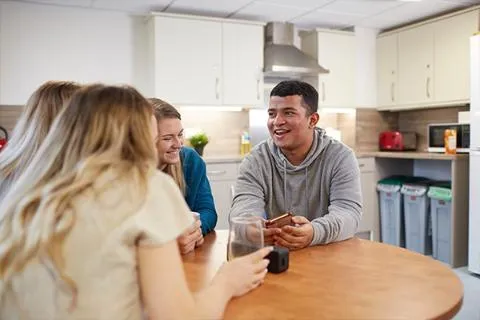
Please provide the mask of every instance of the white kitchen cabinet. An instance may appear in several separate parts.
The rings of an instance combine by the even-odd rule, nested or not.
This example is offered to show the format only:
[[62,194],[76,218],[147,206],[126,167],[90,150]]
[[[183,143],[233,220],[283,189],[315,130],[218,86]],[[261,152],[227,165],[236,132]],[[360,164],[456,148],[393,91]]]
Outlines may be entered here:
[[470,41],[470,37],[479,30],[479,10],[474,10],[461,15],[457,15],[449,18],[440,20],[433,23],[435,49],[434,52],[435,70],[434,75],[434,86],[435,100],[441,102],[468,102],[470,98]]
[[355,64],[356,58],[355,51],[355,36],[352,32],[328,30],[320,30],[302,34],[302,50],[314,57],[318,59],[319,64],[331,72],[327,74],[320,74],[316,84],[319,95],[319,107],[355,107],[355,82],[356,78],[355,73],[356,69]]
[[263,23],[230,22],[219,19],[165,14],[151,18],[149,28],[153,30],[150,36],[154,72],[152,76],[154,84],[153,93],[156,97],[164,99],[175,105],[193,106],[197,105],[212,106],[228,105],[249,106],[260,105],[262,101],[263,83],[262,71],[263,67]]
[[379,106],[391,106],[396,104],[398,85],[398,74],[397,70],[398,62],[398,34],[392,34],[390,35],[382,36],[377,39],[377,102]]
[[479,30],[480,9],[475,9],[443,16],[379,36],[377,40],[377,88],[378,110],[391,110],[414,109],[439,106],[450,106],[468,103],[470,99],[469,88],[469,37]]
[[222,22],[222,48],[223,66],[222,70],[223,90],[223,98],[222,103],[225,105],[242,105],[259,106],[263,104],[263,49],[264,45],[263,26],[246,24]]
[[358,161],[360,169],[361,188],[363,200],[362,217],[357,233],[357,237],[365,238],[376,241],[379,241],[379,217],[377,193],[376,189],[377,179],[377,175],[375,167],[375,158],[371,157],[369,158],[359,158]]
[[209,105],[219,105],[221,101],[221,74],[222,44],[221,40],[222,32],[221,23],[205,20],[184,19],[169,17],[156,17],[154,21],[154,43],[155,47],[154,58],[154,64],[155,96],[175,105],[180,104],[194,105],[198,104]]
[[434,49],[433,24],[426,24],[414,28],[403,31],[398,34],[398,104],[411,105],[424,103],[433,101],[434,93],[433,77],[434,71]]
[[209,180],[213,196],[218,217],[217,224],[215,230],[229,229],[228,217],[234,194],[234,189],[238,172],[238,162],[229,162],[211,163],[207,162],[207,176]]
[[43,5],[19,2],[0,2],[0,105],[24,105],[35,89],[48,80],[67,80],[85,83],[95,82],[116,83],[132,83],[133,59],[132,45],[134,36],[131,25],[131,17],[123,13]]

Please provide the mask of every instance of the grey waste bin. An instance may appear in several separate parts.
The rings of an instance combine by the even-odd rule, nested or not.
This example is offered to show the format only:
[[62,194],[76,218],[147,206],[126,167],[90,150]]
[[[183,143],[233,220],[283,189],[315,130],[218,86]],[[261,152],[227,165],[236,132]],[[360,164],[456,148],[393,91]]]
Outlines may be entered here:
[[410,250],[423,254],[430,255],[432,252],[432,231],[429,206],[430,208],[430,202],[427,196],[428,186],[428,182],[415,183],[404,183],[400,191],[403,197],[403,203],[405,223],[405,247]]
[[448,185],[436,186],[431,186],[429,189],[428,194],[431,204],[432,228],[432,233],[433,257],[438,260],[450,264],[452,263],[451,255],[452,237],[451,229],[452,225],[451,208],[451,203],[452,197],[451,186],[447,184]]
[[377,184],[377,190],[379,193],[380,217],[381,233],[381,242],[399,246],[404,246],[404,229],[402,203],[402,198],[400,192],[403,183],[407,178],[403,176],[393,176],[380,180]]

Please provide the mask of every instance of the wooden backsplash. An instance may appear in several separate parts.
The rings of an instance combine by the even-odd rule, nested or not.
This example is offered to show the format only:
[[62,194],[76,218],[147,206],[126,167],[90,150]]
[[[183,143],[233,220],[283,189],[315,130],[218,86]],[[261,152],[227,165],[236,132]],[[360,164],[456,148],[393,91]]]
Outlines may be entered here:
[[398,112],[398,127],[400,131],[415,132],[417,135],[417,151],[426,151],[428,147],[427,126],[434,123],[447,123],[449,122],[454,123],[458,122],[458,112],[463,111],[467,111],[468,107],[463,106],[459,107],[439,108],[434,109],[416,110]]
[[392,112],[386,111],[378,111],[375,109],[357,109],[356,116],[356,132],[355,151],[374,151],[378,150],[378,137],[380,132],[388,130],[396,130],[408,132],[415,132],[417,135],[417,151],[426,151],[427,147],[427,125],[433,123],[445,123],[458,121],[458,112],[468,110],[467,106],[460,106],[456,107],[450,107]]
[[[467,111],[468,107],[464,106],[428,109],[392,112],[384,111],[379,112],[375,109],[357,109],[355,118],[345,115],[335,116],[335,121],[333,116],[321,116],[320,125],[327,126],[336,121],[338,127],[342,132],[343,141],[358,152],[378,150],[378,136],[381,131],[392,130],[417,132],[417,151],[425,151],[427,147],[427,124],[435,123],[458,122],[458,111]],[[248,127],[248,112],[242,112],[182,112],[184,127],[194,126],[204,128],[212,139],[205,151],[209,155],[229,155],[239,153],[240,133]],[[17,121],[23,109],[21,106],[0,106],[0,125],[11,132]]]
[[355,151],[359,152],[370,151],[374,151],[378,150],[378,137],[380,132],[388,130],[394,130],[398,129],[398,120],[399,116],[398,113],[392,112],[380,112],[375,109],[357,109],[356,114],[356,122],[355,129],[356,127]]
[[4,127],[10,134],[23,110],[23,106],[0,106],[0,126]]

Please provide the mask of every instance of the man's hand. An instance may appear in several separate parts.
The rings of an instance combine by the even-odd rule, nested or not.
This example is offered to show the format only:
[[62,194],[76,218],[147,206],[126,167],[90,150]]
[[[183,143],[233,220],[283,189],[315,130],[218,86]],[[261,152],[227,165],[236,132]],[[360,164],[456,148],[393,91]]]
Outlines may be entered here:
[[181,254],[185,254],[194,250],[194,248],[199,246],[203,244],[203,237],[201,229],[201,224],[200,220],[196,220],[193,225],[182,234],[178,237],[177,241],[179,249]]
[[[263,234],[264,241],[264,245],[273,245],[274,241],[273,237],[275,234],[279,234],[282,230],[279,228],[263,228],[262,232]],[[254,225],[250,226],[247,226],[246,230],[246,234],[247,240],[253,243],[259,243],[260,233],[260,229],[259,229]]]
[[281,232],[273,236],[275,245],[286,247],[290,250],[296,250],[304,248],[310,245],[310,244],[313,239],[313,227],[309,220],[302,216],[293,216],[292,221],[296,226],[285,226],[281,228]]
[[263,231],[264,241],[264,245],[273,245],[275,242],[275,236],[281,234],[282,230],[283,229],[277,228],[264,228]]

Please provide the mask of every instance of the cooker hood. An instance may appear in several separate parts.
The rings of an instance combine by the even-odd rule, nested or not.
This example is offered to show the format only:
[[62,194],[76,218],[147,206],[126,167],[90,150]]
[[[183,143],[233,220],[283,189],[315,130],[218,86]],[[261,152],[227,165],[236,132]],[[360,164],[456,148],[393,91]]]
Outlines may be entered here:
[[290,23],[270,22],[265,27],[264,67],[264,76],[275,78],[298,78],[304,76],[315,76],[321,73],[329,73],[329,71],[318,64],[317,59],[313,58],[294,46],[294,25]]

